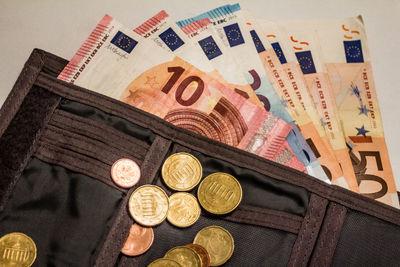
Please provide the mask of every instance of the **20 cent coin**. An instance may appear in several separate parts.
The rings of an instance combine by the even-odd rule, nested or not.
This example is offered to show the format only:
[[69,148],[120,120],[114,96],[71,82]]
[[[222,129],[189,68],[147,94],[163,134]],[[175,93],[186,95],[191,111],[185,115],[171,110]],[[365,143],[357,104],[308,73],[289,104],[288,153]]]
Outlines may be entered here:
[[167,215],[169,203],[167,194],[160,187],[153,185],[144,185],[137,188],[131,195],[129,201],[129,210],[132,217],[136,222],[144,226],[154,226],[164,221]]
[[210,256],[210,266],[219,266],[223,264],[230,259],[233,253],[234,249],[234,240],[231,234],[225,229],[221,227],[217,226],[211,226],[204,228],[197,233],[193,242],[195,244],[201,245],[206,249]]
[[240,183],[232,175],[225,173],[219,172],[211,174],[205,178],[203,180],[200,184],[198,190],[198,198],[201,206],[206,210],[211,213],[216,214],[226,214],[233,211],[240,203],[242,198],[242,189]]

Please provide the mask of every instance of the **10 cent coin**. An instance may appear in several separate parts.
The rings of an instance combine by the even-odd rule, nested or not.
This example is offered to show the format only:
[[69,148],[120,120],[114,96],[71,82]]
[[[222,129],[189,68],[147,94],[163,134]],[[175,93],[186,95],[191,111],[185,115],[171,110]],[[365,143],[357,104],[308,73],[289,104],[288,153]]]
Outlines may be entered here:
[[181,153],[176,153],[167,158],[162,167],[162,176],[164,181],[167,186],[174,190],[179,191],[188,191],[192,189],[200,182],[202,175],[202,167],[198,159],[190,154],[183,152],[179,152]]
[[35,244],[33,240],[28,236],[22,233],[15,232],[13,233],[7,234],[0,238],[0,266],[16,266],[27,267],[31,266],[34,262],[36,258],[37,253],[37,249]]
[[181,192],[173,194],[169,198],[169,208],[167,218],[168,221],[175,226],[180,227],[187,227],[193,225],[197,221],[200,216],[201,210],[197,200],[192,194]]

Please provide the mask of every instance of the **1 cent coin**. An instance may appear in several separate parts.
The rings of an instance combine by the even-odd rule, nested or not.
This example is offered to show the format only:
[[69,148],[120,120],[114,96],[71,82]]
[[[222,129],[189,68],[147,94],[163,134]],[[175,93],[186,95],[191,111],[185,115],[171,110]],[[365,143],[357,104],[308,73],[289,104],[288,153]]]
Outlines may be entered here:
[[210,175],[203,179],[199,186],[198,191],[198,198],[201,206],[206,210],[211,213],[216,214],[226,214],[233,211],[240,203],[242,198],[242,189],[240,183],[231,175],[226,173],[218,172]]
[[164,258],[166,258],[171,259],[186,267],[201,267],[201,259],[199,255],[192,249],[188,247],[184,246],[179,246],[171,249],[165,254]]
[[134,161],[130,159],[126,158],[123,158],[118,160],[112,165],[111,170],[111,176],[114,182],[119,186],[124,188],[128,188],[132,187],[139,181],[141,174],[140,168],[138,164]]
[[167,218],[168,221],[175,226],[180,227],[187,227],[193,225],[197,221],[200,216],[201,210],[197,200],[192,194],[181,192],[173,194],[169,198],[169,208]]
[[158,259],[149,264],[148,267],[182,267],[182,265],[175,261],[170,259],[162,258],[160,259]]
[[186,246],[193,249],[199,255],[201,259],[202,265],[202,267],[209,267],[210,265],[210,257],[208,251],[202,246],[198,244],[187,244]]
[[189,191],[195,187],[200,181],[202,176],[202,168],[201,164],[197,158],[190,154],[182,152],[176,153],[167,158],[162,167],[162,176],[164,181],[167,186],[174,190],[179,191]]
[[166,193],[160,187],[153,185],[144,185],[137,188],[131,195],[129,201],[129,210],[131,215],[136,222],[144,226],[154,226],[159,224],[164,221],[167,216],[169,203],[168,197]]
[[16,266],[27,267],[31,266],[34,262],[36,258],[37,254],[37,249],[35,244],[33,240],[28,236],[22,233],[15,232],[13,233],[7,234],[0,238],[0,266]]
[[121,250],[122,253],[129,256],[135,256],[140,255],[146,252],[151,246],[154,240],[154,233],[152,228],[144,227],[141,226],[136,223],[132,225],[130,229],[129,234]]
[[193,242],[195,244],[201,245],[206,249],[210,256],[210,266],[219,266],[223,264],[230,259],[233,253],[234,249],[234,240],[231,234],[225,229],[221,227],[217,226],[211,226],[204,228],[197,233]]

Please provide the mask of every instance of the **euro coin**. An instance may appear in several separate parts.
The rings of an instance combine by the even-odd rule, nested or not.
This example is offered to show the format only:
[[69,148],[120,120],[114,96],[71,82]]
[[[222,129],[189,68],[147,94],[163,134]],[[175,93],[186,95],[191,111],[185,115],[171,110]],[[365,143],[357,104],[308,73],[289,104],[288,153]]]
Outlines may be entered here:
[[34,262],[36,258],[37,254],[37,249],[35,244],[33,240],[28,236],[22,233],[17,232],[13,232],[5,235],[0,238],[0,266],[16,266],[27,267],[31,266]]
[[195,244],[201,245],[206,249],[210,256],[210,266],[219,266],[223,264],[229,260],[233,253],[234,249],[234,240],[231,234],[225,229],[221,227],[217,226],[211,226],[204,228],[197,233],[193,242]]
[[138,223],[144,226],[154,226],[159,224],[164,221],[167,215],[169,203],[167,194],[160,187],[153,185],[144,185],[137,188],[131,195],[129,201],[129,211],[133,219]]
[[169,208],[167,218],[168,221],[175,226],[180,227],[187,227],[193,225],[197,221],[200,216],[201,210],[197,200],[192,194],[181,192],[173,194],[169,198]]
[[124,158],[118,160],[112,165],[111,170],[111,176],[114,182],[119,186],[124,188],[128,188],[132,187],[139,181],[141,174],[140,168],[138,164],[134,161],[130,159]]
[[162,167],[162,176],[165,183],[168,187],[176,191],[189,191],[195,187],[200,182],[202,175],[202,168],[201,164],[197,158],[188,153],[180,152],[181,153],[176,153],[167,158]]
[[196,244],[187,244],[186,246],[193,249],[199,255],[201,259],[202,265],[202,267],[209,267],[210,265],[210,257],[208,252],[203,246]]
[[242,189],[240,183],[231,175],[226,173],[218,172],[210,175],[203,179],[199,186],[198,191],[198,198],[201,206],[206,210],[211,213],[216,214],[226,214],[231,212],[240,204],[242,197]]
[[158,259],[149,264],[148,267],[182,267],[182,265],[175,261],[170,259],[162,258],[160,259]]
[[184,246],[179,246],[171,249],[165,254],[164,258],[166,258],[171,259],[186,267],[201,267],[201,259],[199,255],[192,249],[188,247]]
[[153,242],[154,238],[154,233],[152,228],[147,227],[143,227],[135,223],[131,227],[127,238],[121,250],[121,252],[128,256],[135,256],[140,255],[146,252],[151,246]]

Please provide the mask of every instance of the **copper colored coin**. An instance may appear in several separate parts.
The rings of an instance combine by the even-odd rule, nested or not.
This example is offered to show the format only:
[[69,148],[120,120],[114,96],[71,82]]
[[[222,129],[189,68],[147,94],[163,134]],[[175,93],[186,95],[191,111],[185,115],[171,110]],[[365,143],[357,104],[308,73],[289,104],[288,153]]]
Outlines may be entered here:
[[135,256],[140,255],[146,252],[151,246],[154,240],[154,233],[152,228],[143,227],[135,223],[135,224],[132,225],[130,229],[129,234],[121,250],[122,253],[129,256]]
[[128,188],[132,187],[139,181],[141,174],[140,168],[136,162],[130,159],[126,158],[123,158],[118,160],[112,165],[111,170],[111,176],[114,182],[119,186],[124,188]]
[[208,252],[203,246],[196,244],[187,244],[186,246],[192,249],[200,256],[202,264],[202,267],[210,267],[210,257]]

